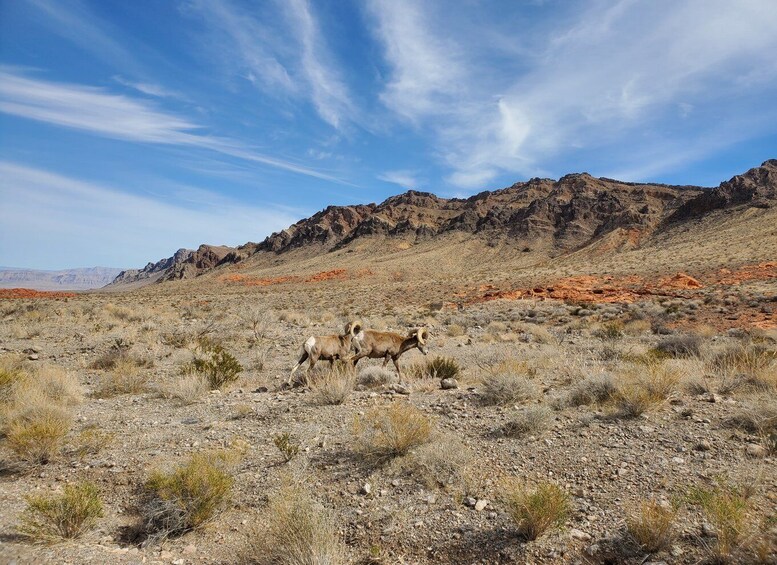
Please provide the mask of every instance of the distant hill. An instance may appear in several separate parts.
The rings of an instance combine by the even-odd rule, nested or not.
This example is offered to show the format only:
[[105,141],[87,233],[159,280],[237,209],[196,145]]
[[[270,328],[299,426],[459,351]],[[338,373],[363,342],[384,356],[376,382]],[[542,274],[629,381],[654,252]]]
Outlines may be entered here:
[[118,274],[122,272],[121,269],[101,267],[66,269],[56,271],[28,269],[8,267],[0,267],[0,288],[14,288],[19,287],[40,290],[83,290],[99,288],[104,286],[114,280]]
[[649,243],[668,230],[676,232],[678,226],[731,210],[774,207],[777,196],[777,160],[768,160],[761,165],[720,184],[717,188],[626,182],[605,178],[597,178],[585,173],[569,174],[558,180],[536,178],[494,191],[485,191],[466,199],[445,199],[430,193],[412,190],[389,198],[382,203],[329,207],[257,243],[248,243],[237,248],[202,245],[195,251],[182,249],[171,257],[119,275],[111,286],[140,286],[154,282],[193,278],[223,266],[242,263],[247,260],[278,263],[286,254],[316,256],[342,250],[352,251],[363,242],[391,240],[405,246],[442,241],[450,235],[483,242],[494,247],[505,244],[511,248],[531,252],[533,260],[570,256],[588,248],[611,254],[636,248]]

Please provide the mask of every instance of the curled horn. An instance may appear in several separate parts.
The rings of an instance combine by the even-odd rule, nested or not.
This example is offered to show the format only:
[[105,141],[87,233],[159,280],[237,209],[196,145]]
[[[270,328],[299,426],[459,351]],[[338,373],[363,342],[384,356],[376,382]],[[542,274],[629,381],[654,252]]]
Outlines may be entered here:
[[418,329],[416,333],[418,341],[421,345],[425,345],[429,334],[427,328],[423,327]]
[[361,329],[361,321],[350,321],[346,326],[346,333],[350,333],[352,337],[359,333]]

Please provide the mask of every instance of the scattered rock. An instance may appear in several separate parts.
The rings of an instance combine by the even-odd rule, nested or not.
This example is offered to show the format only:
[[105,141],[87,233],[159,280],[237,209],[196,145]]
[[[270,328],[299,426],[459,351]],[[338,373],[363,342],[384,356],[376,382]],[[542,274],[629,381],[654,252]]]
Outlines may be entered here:
[[28,360],[34,361],[39,359],[39,355],[37,353],[33,353],[27,356]]
[[445,379],[441,379],[441,389],[446,390],[453,389],[457,389],[458,387],[458,382],[453,378],[449,378]]
[[476,503],[474,507],[476,511],[481,511],[487,507],[489,503],[489,501],[485,499],[481,499],[476,502]]
[[766,456],[766,449],[762,445],[756,444],[747,444],[746,452],[748,456],[755,458],[761,458]]
[[712,446],[711,442],[709,440],[703,439],[696,444],[695,449],[699,451],[707,451],[711,450]]
[[388,389],[398,394],[405,395],[410,395],[410,389],[406,386],[400,383],[396,383],[391,385]]
[[591,535],[583,531],[578,529],[572,528],[570,531],[571,538],[582,541],[591,541]]
[[372,487],[370,483],[364,483],[364,484],[361,488],[360,493],[365,495],[369,495],[372,491]]

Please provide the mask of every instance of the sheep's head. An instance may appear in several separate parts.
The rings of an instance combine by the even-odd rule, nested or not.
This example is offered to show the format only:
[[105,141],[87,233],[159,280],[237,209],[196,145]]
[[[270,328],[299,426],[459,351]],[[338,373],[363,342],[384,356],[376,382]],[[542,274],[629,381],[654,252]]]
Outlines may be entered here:
[[347,336],[353,337],[361,331],[361,323],[358,321],[351,321],[345,325],[344,335]]
[[427,328],[423,327],[417,330],[414,335],[416,336],[417,340],[417,348],[425,355],[429,354],[428,353],[427,341],[429,337],[429,333]]

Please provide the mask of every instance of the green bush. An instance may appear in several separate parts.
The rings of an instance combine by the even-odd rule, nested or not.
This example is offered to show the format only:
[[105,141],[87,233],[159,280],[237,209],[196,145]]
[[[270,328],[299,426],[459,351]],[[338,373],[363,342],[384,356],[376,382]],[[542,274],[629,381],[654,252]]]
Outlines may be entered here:
[[147,542],[161,541],[168,537],[182,534],[198,527],[214,517],[228,502],[234,481],[230,472],[230,467],[235,461],[236,453],[228,451],[216,451],[192,455],[188,461],[171,472],[154,471],[145,485],[147,498],[143,511],[144,528],[148,537]]
[[443,380],[441,379],[455,378],[459,376],[461,372],[461,367],[454,358],[438,356],[426,362],[425,367],[425,373],[428,374],[431,378]]
[[533,540],[540,536],[552,527],[559,527],[563,525],[568,515],[570,506],[569,497],[561,488],[551,482],[541,482],[533,490],[515,481],[506,481],[503,498],[506,505],[508,513],[518,526],[519,532],[528,540]]
[[78,537],[95,526],[98,518],[103,517],[103,506],[96,486],[91,483],[86,482],[78,484],[65,486],[63,495],[31,495],[26,497],[27,507],[22,515],[20,531],[34,540],[42,542],[51,542],[63,539],[70,539]]
[[195,358],[186,369],[200,374],[206,377],[211,390],[220,389],[225,385],[237,380],[239,373],[243,371],[243,368],[234,356],[231,355],[223,346],[207,341],[202,341],[198,348],[199,354],[195,354]]

